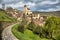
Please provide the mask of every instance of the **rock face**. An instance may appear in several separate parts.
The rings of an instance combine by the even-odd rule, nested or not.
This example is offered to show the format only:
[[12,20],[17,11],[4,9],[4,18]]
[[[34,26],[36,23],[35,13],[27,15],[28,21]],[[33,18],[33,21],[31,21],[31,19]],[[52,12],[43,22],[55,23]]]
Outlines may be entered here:
[[2,35],[2,40],[18,40],[12,33],[11,31],[12,27],[16,24],[12,24],[14,25],[9,26],[3,30]]

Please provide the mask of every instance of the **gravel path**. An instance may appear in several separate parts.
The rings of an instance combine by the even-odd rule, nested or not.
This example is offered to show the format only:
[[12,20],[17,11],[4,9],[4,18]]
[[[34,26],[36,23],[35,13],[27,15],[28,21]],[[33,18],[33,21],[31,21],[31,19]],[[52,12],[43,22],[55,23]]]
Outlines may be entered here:
[[2,33],[2,40],[18,40],[12,33],[11,31],[12,27],[16,24],[12,24],[14,25],[11,25],[4,29]]

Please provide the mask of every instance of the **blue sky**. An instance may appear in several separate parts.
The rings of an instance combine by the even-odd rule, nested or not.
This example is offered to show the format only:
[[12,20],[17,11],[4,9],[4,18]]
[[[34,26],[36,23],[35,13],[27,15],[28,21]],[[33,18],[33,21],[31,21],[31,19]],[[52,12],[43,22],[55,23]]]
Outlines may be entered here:
[[23,10],[23,6],[26,4],[32,11],[46,11],[44,12],[53,11],[59,11],[60,9],[60,0],[0,0],[0,9],[2,6],[1,5],[2,3],[6,4],[6,7],[10,7],[9,6],[16,9],[21,10]]

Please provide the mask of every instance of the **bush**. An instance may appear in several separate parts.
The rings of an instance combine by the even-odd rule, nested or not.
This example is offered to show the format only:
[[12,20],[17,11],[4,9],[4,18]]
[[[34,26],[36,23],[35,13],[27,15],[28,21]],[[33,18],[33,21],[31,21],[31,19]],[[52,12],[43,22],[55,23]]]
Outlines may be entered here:
[[19,25],[18,30],[20,32],[24,33],[24,25]]
[[45,30],[41,27],[43,26],[37,26],[34,31],[35,34],[39,35],[39,36],[44,38],[46,35]]
[[27,25],[26,27],[27,21],[24,21],[23,23],[22,21],[18,27],[18,31],[24,33],[25,29],[26,31]]
[[36,27],[35,23],[33,22],[31,22],[29,23],[27,28],[32,31],[34,31],[34,30]]
[[54,30],[55,30],[59,29],[60,31],[60,19],[58,17],[54,16],[51,17],[46,20],[45,26],[46,30],[48,33],[49,34],[48,37],[53,38],[52,36],[53,34],[52,35],[53,31]]
[[54,39],[59,40],[60,40],[60,30],[54,30],[52,34],[54,35],[52,35]]
[[56,40],[60,40],[60,36],[59,34],[56,38]]
[[19,40],[40,40],[42,39],[38,36],[34,34],[33,33],[33,32],[27,29],[27,31],[26,29],[24,33],[19,32],[17,29],[19,25],[20,24],[16,24],[14,27],[13,25],[12,32]]

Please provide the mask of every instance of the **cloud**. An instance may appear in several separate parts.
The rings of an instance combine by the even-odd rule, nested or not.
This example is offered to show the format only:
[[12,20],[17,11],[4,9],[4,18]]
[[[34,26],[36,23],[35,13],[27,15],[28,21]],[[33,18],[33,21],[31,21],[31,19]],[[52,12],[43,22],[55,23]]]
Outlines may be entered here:
[[42,10],[36,10],[38,11],[42,11],[43,13],[43,11],[47,12],[54,11],[59,11],[60,10],[60,6],[56,6],[56,8],[49,8],[45,10],[41,9]]
[[1,2],[6,4],[6,8],[8,6],[12,7],[16,9],[22,10],[24,5],[26,4],[32,11],[55,11],[60,10],[60,0],[3,0],[3,2]]
[[23,6],[26,4],[29,8],[36,5],[35,4],[35,3],[28,2],[28,3],[24,3],[20,1],[20,2],[13,4],[6,4],[6,7],[10,7],[8,6],[15,8],[25,7]]
[[59,3],[59,0],[55,0],[57,1],[44,1],[40,3],[41,5],[52,4],[52,5],[55,4]]
[[1,8],[2,8],[1,4],[0,7]]
[[19,2],[21,0],[2,0],[2,3],[6,4],[10,4]]
[[0,4],[2,1],[3,0],[0,0]]
[[[35,8],[36,11],[59,11],[60,10],[60,0],[44,0],[46,1],[42,0],[44,1],[35,2],[36,4],[36,5],[33,9]],[[59,6],[59,7],[55,7],[58,6]]]

